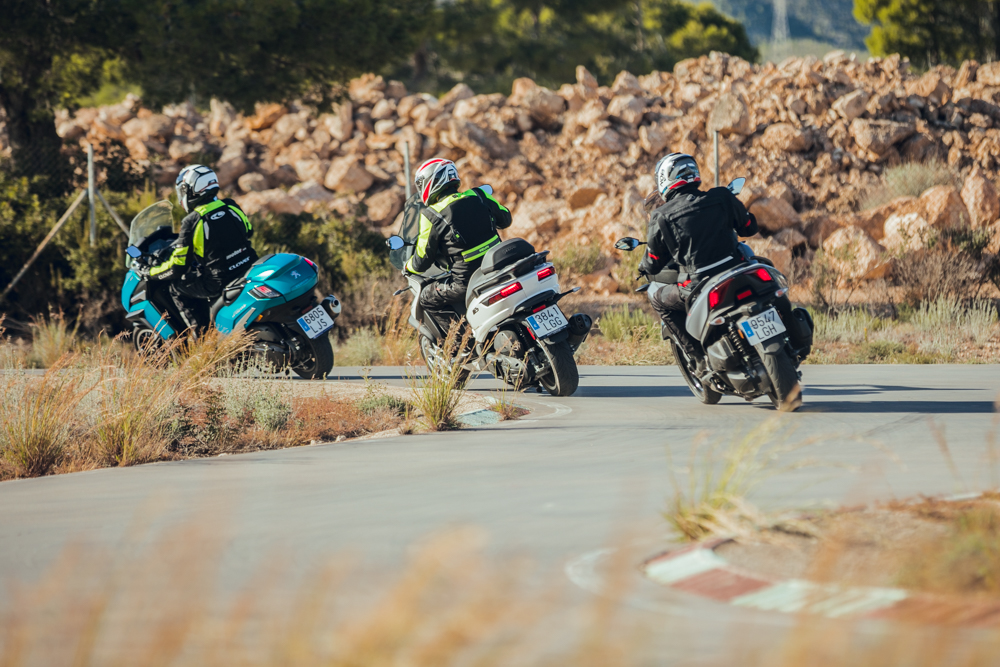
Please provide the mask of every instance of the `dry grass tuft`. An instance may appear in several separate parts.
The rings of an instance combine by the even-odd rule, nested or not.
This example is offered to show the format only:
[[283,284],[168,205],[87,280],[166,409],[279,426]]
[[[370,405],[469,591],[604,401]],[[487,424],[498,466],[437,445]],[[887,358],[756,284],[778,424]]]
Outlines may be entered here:
[[441,359],[427,373],[422,379],[413,374],[409,377],[413,405],[417,410],[422,424],[430,431],[450,430],[461,428],[457,418],[457,408],[465,391],[466,373],[462,367],[466,357],[457,351],[470,349],[471,328],[462,326],[461,321],[455,321],[451,326],[445,339],[441,345]]
[[48,317],[35,318],[31,325],[32,337],[31,350],[28,357],[33,368],[49,368],[55,365],[61,359],[77,350],[79,346],[78,334],[79,322],[71,328],[62,311],[50,311]]
[[337,365],[346,366],[358,366],[379,365],[400,366],[409,364],[419,356],[416,332],[408,323],[409,312],[406,304],[401,297],[394,297],[390,303],[384,316],[380,318],[376,326],[356,330],[348,340],[339,346],[335,357]]

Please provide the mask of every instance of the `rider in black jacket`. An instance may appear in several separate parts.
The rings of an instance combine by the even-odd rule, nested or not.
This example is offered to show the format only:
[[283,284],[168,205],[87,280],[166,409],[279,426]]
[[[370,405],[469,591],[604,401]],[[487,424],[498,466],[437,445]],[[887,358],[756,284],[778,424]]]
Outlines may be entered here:
[[638,270],[652,281],[647,296],[669,331],[691,358],[701,358],[700,345],[685,330],[686,309],[685,300],[693,283],[731,268],[743,260],[738,247],[737,237],[751,237],[759,231],[757,221],[729,189],[721,187],[700,191],[700,174],[695,160],[689,155],[673,153],[660,160],[656,167],[657,185],[665,203],[654,211],[650,217],[646,253]]

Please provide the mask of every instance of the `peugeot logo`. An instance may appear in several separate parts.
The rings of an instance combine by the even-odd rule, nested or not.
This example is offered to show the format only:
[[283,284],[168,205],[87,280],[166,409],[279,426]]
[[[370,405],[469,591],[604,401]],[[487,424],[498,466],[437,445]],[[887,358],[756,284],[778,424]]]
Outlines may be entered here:
[[296,271],[292,271],[291,274],[292,277],[296,279],[300,278],[301,276],[301,274]]

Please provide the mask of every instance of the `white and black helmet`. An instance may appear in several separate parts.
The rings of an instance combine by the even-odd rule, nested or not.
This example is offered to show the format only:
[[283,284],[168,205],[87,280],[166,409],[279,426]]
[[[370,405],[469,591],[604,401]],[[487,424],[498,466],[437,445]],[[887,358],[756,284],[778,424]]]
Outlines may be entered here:
[[447,184],[460,181],[456,165],[450,160],[439,158],[434,158],[426,161],[418,167],[414,179],[414,184],[424,204],[430,204]]
[[689,155],[681,153],[671,153],[660,160],[657,164],[655,170],[655,175],[659,192],[664,195],[669,191],[688,184],[701,182],[700,173],[695,159]]
[[178,200],[185,212],[189,212],[195,207],[213,199],[220,188],[216,173],[211,169],[203,165],[190,165],[181,170],[175,182],[175,188]]

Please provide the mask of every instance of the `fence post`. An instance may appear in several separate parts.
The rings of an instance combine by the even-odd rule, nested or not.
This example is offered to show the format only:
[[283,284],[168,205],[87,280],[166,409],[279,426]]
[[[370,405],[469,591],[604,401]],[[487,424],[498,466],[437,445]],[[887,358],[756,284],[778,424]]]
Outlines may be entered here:
[[410,163],[410,151],[409,142],[407,141],[403,143],[404,153],[404,173],[406,182],[405,187],[406,199],[409,200],[412,194],[411,166]]
[[95,185],[95,175],[93,149],[93,145],[88,142],[87,157],[87,165],[88,181],[87,194],[89,201],[89,210],[90,232],[89,238],[91,247],[96,246],[96,235],[97,231],[96,224],[96,208]]
[[713,134],[714,162],[715,182],[715,187],[720,187],[719,160],[719,131],[715,130]]

